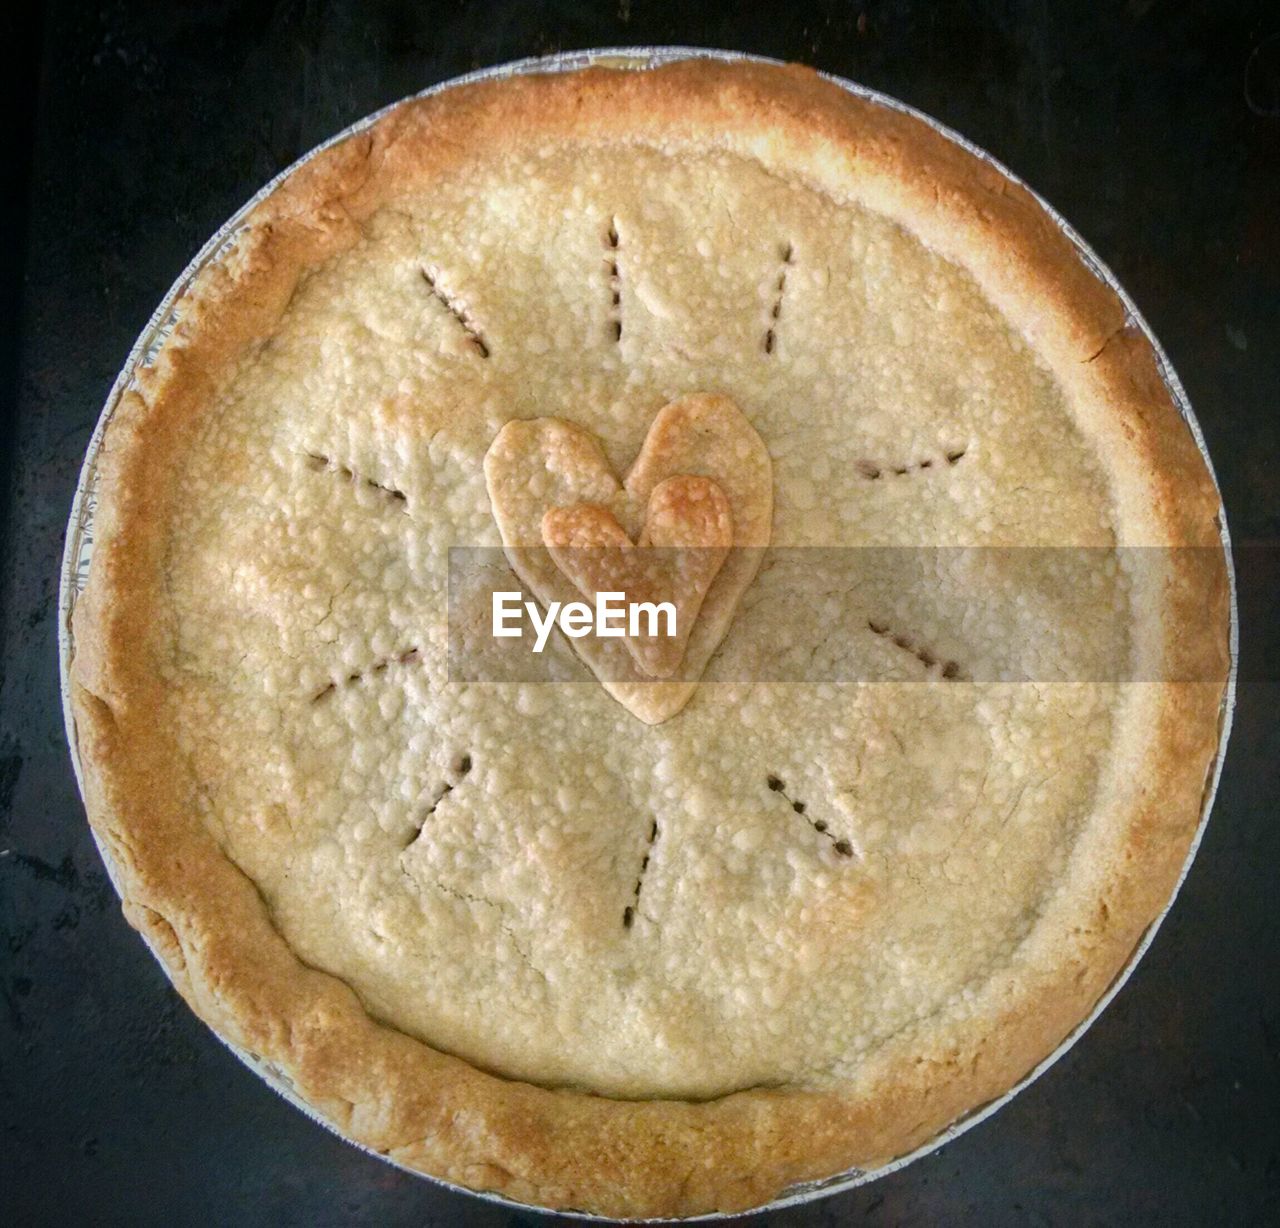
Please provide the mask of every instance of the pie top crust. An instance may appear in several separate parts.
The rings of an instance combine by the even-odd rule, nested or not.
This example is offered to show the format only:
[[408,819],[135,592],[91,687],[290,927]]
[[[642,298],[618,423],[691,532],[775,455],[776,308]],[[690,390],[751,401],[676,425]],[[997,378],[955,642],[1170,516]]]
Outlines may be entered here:
[[[350,1138],[445,1180],[546,1206],[646,1217],[750,1208],[791,1185],[899,1156],[1012,1085],[1086,1016],[1171,893],[1199,818],[1227,669],[1227,592],[1214,484],[1159,378],[1150,346],[1028,193],[913,118],[863,102],[801,68],[693,61],[649,72],[598,70],[470,85],[402,105],[288,176],[183,300],[175,333],[118,406],[104,439],[91,580],[75,611],[74,707],[90,819],[119,871],[128,919],[148,937],[191,1006],[223,1036],[259,1056]],[[505,685],[449,681],[448,548],[503,545],[484,458],[503,431],[538,431],[555,418],[596,441],[620,488],[662,407],[697,395],[732,399],[768,453],[722,467],[729,501],[747,463],[771,467],[771,547],[724,610],[713,577],[693,636],[719,631],[681,709],[647,725],[556,642],[561,682]],[[998,551],[954,577],[872,569],[823,637],[803,641],[819,547],[1176,546],[1157,583],[1114,570],[1082,606],[1059,575],[1027,609]],[[1044,633],[1041,683],[995,683],[1006,645],[973,611],[974,593],[1005,597]],[[888,681],[831,683],[775,665],[798,643]],[[1145,682],[1100,682],[1117,659]],[[1092,619],[1141,606],[1144,618]]]

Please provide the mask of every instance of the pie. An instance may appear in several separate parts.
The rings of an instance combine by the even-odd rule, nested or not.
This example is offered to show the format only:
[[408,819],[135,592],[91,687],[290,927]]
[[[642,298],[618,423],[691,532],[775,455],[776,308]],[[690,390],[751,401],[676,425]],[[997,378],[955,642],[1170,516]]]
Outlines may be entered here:
[[[1170,896],[1197,826],[1218,742],[1230,623],[1216,487],[1139,331],[1031,194],[915,118],[857,98],[804,68],[693,60],[651,71],[603,68],[468,84],[402,105],[287,176],[179,303],[175,331],[118,406],[103,441],[91,579],[75,610],[72,691],[88,813],[119,874],[126,915],[154,947],[184,998],[221,1036],[257,1056],[348,1138],[427,1174],[527,1203],[620,1216],[684,1215],[755,1207],[790,1187],[899,1157],[1014,1085],[1088,1015]],[[676,556],[646,580],[687,616],[678,645],[636,633],[597,652],[555,631],[531,681],[459,675],[448,599],[453,553],[478,550],[490,576],[536,603],[593,593],[662,547]]]

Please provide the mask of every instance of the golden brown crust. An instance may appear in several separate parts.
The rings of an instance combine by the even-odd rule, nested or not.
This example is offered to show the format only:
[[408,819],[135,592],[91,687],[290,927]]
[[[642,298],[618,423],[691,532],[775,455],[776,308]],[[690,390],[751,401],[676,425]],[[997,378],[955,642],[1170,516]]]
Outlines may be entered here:
[[[617,1215],[683,1215],[756,1206],[789,1185],[899,1156],[1017,1081],[1090,1011],[1170,894],[1198,822],[1227,669],[1227,587],[1215,522],[1220,506],[1211,478],[1157,373],[1150,347],[1029,194],[914,119],[858,100],[804,69],[694,61],[643,74],[601,70],[473,85],[398,107],[365,132],[326,151],[289,178],[252,216],[231,257],[210,267],[180,306],[181,321],[157,363],[118,407],[105,438],[91,582],[76,611],[73,699],[89,817],[119,872],[128,919],[149,938],[190,1005],[219,1033],[283,1071],[301,1096],[353,1139],[445,1180],[537,1204]],[[262,898],[195,817],[199,785],[150,718],[161,706],[158,659],[170,630],[159,624],[167,513],[177,499],[175,458],[216,385],[243,350],[271,333],[303,271],[357,241],[361,221],[408,189],[483,149],[532,141],[712,142],[756,159],[769,170],[886,213],[972,273],[990,299],[1031,340],[1111,465],[1121,544],[1210,547],[1176,553],[1157,594],[1149,645],[1154,677],[1190,679],[1139,687],[1120,735],[1132,747],[1131,780],[1104,783],[1100,804],[1121,807],[1120,843],[1106,849],[1110,888],[1076,903],[1075,943],[1038,951],[1034,933],[965,1017],[922,1052],[905,1033],[874,1056],[855,1082],[837,1093],[754,1089],[706,1103],[627,1102],[501,1080],[372,1020],[346,984],[303,965],[273,927]]]

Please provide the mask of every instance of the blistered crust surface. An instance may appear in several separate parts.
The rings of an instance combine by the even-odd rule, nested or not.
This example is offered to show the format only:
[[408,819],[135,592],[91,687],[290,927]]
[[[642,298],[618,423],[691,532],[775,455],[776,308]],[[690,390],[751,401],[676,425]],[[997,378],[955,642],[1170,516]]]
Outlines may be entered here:
[[[1214,491],[1141,343],[1031,202],[914,123],[856,103],[802,72],[698,65],[643,75],[598,73],[472,89],[406,108],[310,165],[266,205],[224,272],[206,278],[165,356],[112,422],[92,583],[77,616],[77,700],[90,815],[124,871],[130,916],[158,945],[190,1001],[220,1030],[275,1062],[349,1134],[446,1178],[537,1202],[640,1215],[750,1206],[789,1182],[896,1155],[1015,1080],[1086,1012],[1167,894],[1191,833],[1214,740],[1226,630],[1220,575],[1193,622],[1170,583],[1148,640],[1109,639],[1048,587],[1043,686],[973,683],[1002,648],[971,612],[974,595],[1011,587],[994,560],[977,576],[870,574],[831,641],[891,683],[867,687],[766,681],[814,585],[798,549],[766,557],[693,701],[670,723],[645,729],[565,652],[568,682],[515,688],[449,683],[445,653],[448,547],[501,544],[483,477],[484,452],[511,420],[557,417],[593,434],[616,475],[625,474],[664,403],[711,390],[739,404],[771,456],[777,547],[1213,543]],[[1080,682],[1132,651],[1179,659],[1193,684],[1114,687]],[[1125,575],[1099,578],[1097,610],[1130,601]]]

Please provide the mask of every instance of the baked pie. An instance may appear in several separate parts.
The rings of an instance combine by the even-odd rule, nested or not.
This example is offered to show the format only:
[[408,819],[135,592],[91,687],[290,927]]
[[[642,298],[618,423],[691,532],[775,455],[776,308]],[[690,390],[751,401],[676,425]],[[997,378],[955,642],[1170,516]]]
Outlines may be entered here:
[[[413,1169],[531,1204],[627,1216],[684,1215],[757,1206],[789,1187],[901,1156],[1015,1083],[1088,1014],[1170,895],[1197,827],[1228,667],[1228,605],[1215,484],[1159,376],[1151,345],[1028,192],[915,118],[859,99],[803,68],[693,60],[646,72],[605,68],[469,84],[402,105],[289,174],[179,302],[177,328],[117,407],[103,440],[92,574],[75,611],[72,692],[89,818],[119,873],[125,907],[195,1011],[223,1037],[260,1058],[343,1134]],[[463,674],[451,643],[451,556],[464,547],[535,604],[582,596],[644,571],[659,546],[675,553],[645,581],[684,615],[679,643],[641,634],[595,643],[551,635],[544,676],[518,682]],[[1006,654],[1030,645],[1034,667],[1009,673]]]

